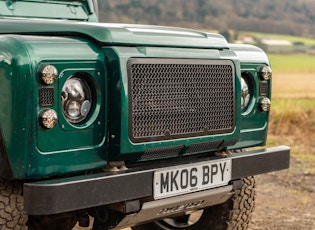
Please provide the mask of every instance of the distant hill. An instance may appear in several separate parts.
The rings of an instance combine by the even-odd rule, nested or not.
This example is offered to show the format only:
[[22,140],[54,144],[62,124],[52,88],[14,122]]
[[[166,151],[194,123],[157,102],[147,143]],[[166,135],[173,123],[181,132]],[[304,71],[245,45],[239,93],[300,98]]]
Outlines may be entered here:
[[310,37],[315,37],[315,4],[314,0],[237,0],[141,0],[100,0],[99,3],[101,10],[100,15],[101,21],[106,22],[132,23],[151,24],[177,26],[201,29],[210,30],[217,30],[221,31],[229,29],[240,31],[252,31],[268,33],[276,33],[305,36]]

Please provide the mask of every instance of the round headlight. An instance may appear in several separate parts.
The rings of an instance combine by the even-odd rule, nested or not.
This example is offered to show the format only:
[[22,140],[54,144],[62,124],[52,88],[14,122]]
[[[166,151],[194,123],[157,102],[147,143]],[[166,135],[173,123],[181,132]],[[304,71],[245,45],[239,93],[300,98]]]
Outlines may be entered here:
[[262,97],[261,99],[260,97],[259,104],[259,109],[264,112],[266,112],[270,110],[271,103],[270,99],[266,97]]
[[56,68],[52,65],[47,65],[43,67],[40,72],[42,81],[46,84],[49,85],[49,84],[53,84],[56,80],[58,76],[58,72]]
[[57,123],[58,121],[57,113],[53,110],[52,109],[48,109],[44,111],[43,111],[40,116],[40,122],[43,127],[49,129],[53,128]]
[[246,81],[242,76],[241,78],[241,107],[243,111],[248,105],[250,100],[250,95],[248,83]]
[[263,80],[269,80],[272,76],[272,69],[268,66],[264,66],[260,67],[259,71],[259,75],[262,81]]
[[62,89],[62,97],[61,95],[63,113],[69,122],[74,123],[78,123],[83,121],[88,115],[90,111],[92,103],[92,95],[91,90],[89,85],[84,78],[78,75],[79,76],[74,76],[69,78],[65,83]]

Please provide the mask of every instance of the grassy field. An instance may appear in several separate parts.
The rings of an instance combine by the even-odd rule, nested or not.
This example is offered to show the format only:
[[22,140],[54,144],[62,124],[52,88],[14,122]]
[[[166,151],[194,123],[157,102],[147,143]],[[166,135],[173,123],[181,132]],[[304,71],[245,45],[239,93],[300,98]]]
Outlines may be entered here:
[[278,71],[287,71],[302,72],[306,72],[315,71],[315,55],[299,54],[289,55],[273,54],[269,54],[268,56],[272,65],[273,70]]
[[[315,92],[314,88],[315,82],[315,56],[304,54],[294,54],[290,55],[274,54],[268,54],[268,57],[272,66],[273,72],[273,98],[277,99],[282,98],[303,99],[315,99]],[[310,104],[312,102],[306,102]]]
[[291,43],[301,42],[305,44],[306,45],[315,45],[315,39],[311,38],[302,37],[296,36],[285,35],[273,34],[262,33],[252,32],[240,32],[240,34],[249,35],[258,38],[265,38],[279,40],[285,40],[293,42]]

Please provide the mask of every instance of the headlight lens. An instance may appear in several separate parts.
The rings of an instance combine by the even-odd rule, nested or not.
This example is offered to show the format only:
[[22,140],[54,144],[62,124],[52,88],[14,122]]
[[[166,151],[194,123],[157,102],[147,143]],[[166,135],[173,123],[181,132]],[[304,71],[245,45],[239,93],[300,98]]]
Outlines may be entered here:
[[248,105],[250,100],[250,95],[248,83],[246,81],[242,76],[241,78],[241,107],[243,111]]
[[62,105],[63,113],[69,122],[74,123],[79,123],[83,121],[88,115],[91,109],[92,101],[92,95],[91,90],[89,85],[86,81],[82,76],[75,76],[68,78],[62,89]]

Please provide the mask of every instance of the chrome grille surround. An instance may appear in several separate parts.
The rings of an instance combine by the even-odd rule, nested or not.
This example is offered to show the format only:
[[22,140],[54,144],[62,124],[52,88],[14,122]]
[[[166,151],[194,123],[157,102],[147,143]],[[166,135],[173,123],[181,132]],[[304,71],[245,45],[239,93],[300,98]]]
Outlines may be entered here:
[[129,136],[132,141],[136,143],[160,140],[168,140],[186,137],[202,136],[230,132],[234,130],[235,122],[235,72],[233,62],[229,60],[210,60],[188,59],[165,59],[131,58],[128,63],[128,79],[129,121]]

